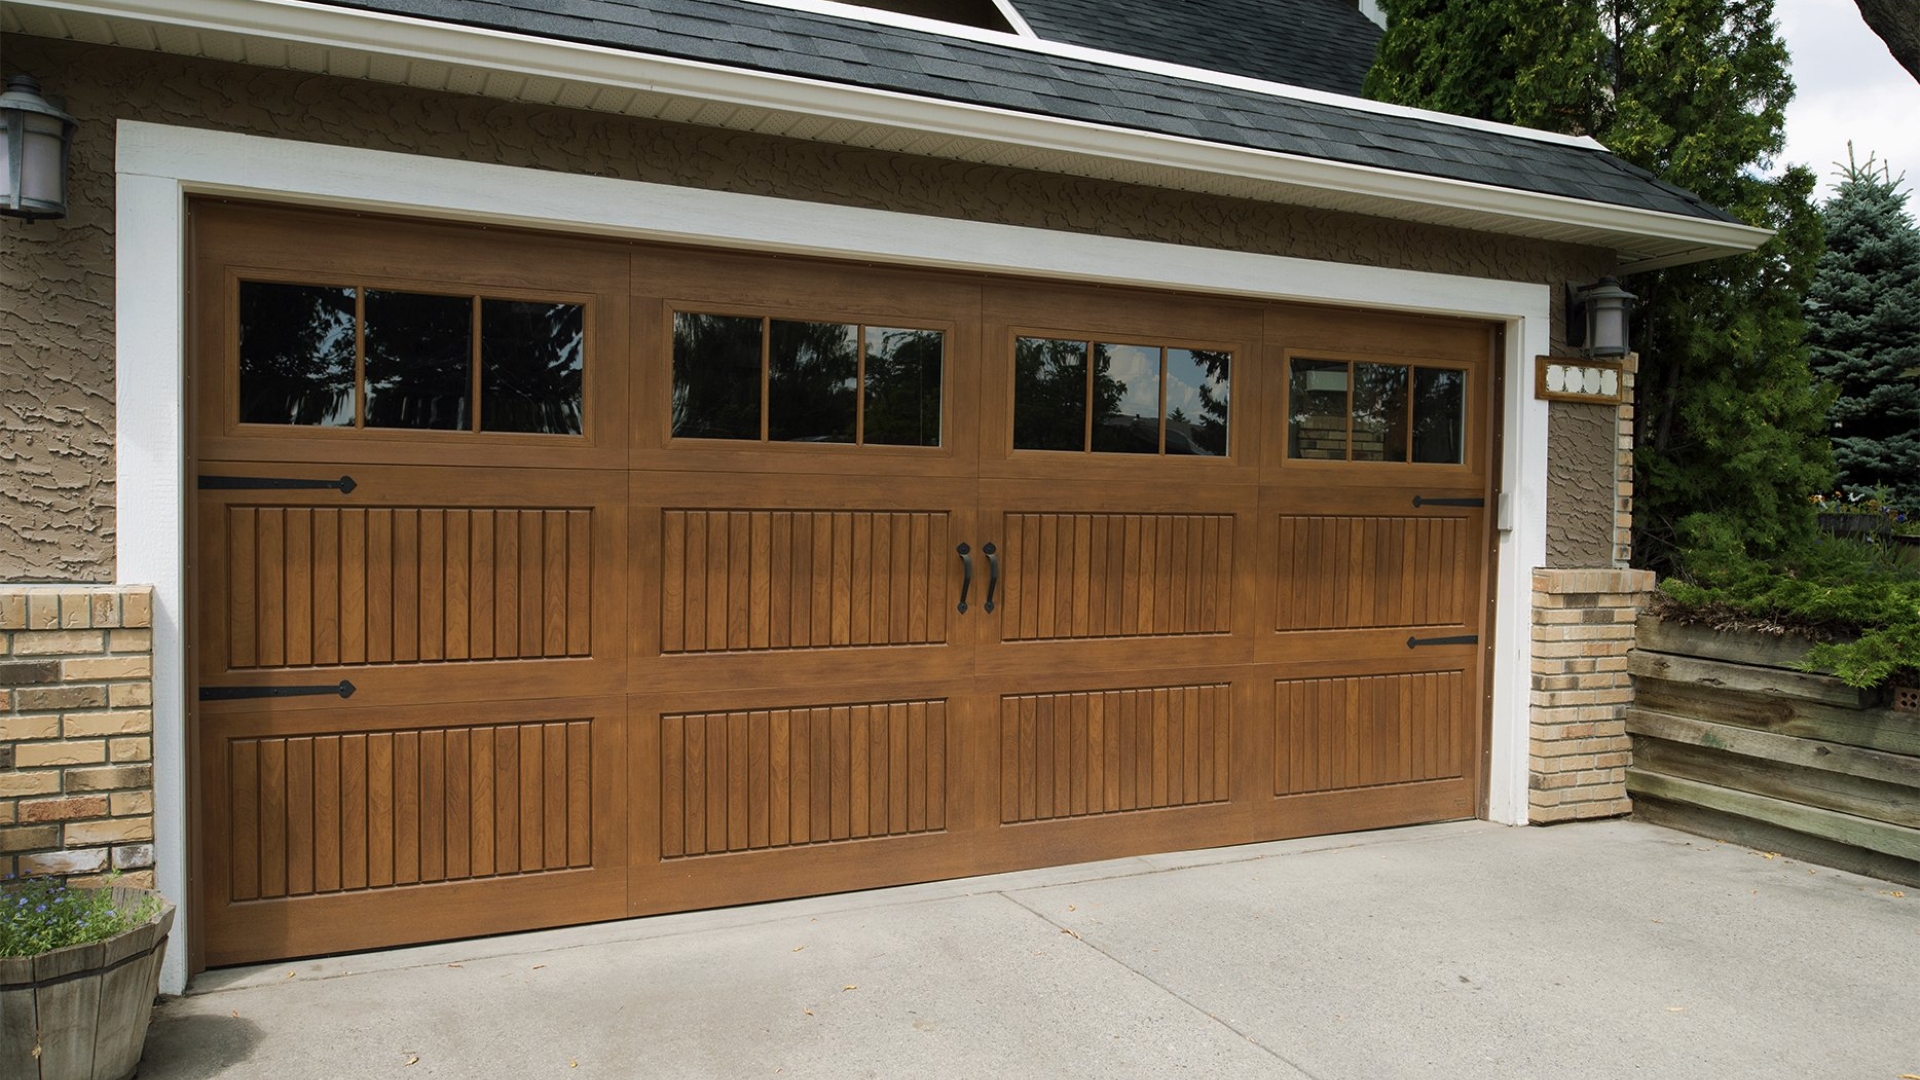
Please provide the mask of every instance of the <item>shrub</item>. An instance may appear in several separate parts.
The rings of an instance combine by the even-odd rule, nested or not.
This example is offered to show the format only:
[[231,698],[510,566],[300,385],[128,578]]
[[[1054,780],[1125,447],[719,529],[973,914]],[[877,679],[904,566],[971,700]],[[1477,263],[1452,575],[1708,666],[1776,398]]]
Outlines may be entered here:
[[1725,629],[1745,629],[1797,634],[1816,642],[1803,667],[1829,671],[1851,686],[1867,688],[1920,678],[1920,569],[1899,562],[1883,542],[1830,536],[1800,546],[1778,559],[1761,561],[1721,536],[1688,552],[1681,577],[1664,580],[1653,610],[1664,619]]
[[32,877],[0,884],[0,957],[32,956],[62,948],[103,940],[139,925],[159,913],[161,905],[158,897],[150,895],[139,903],[125,908],[116,904],[111,887],[76,888],[54,878]]

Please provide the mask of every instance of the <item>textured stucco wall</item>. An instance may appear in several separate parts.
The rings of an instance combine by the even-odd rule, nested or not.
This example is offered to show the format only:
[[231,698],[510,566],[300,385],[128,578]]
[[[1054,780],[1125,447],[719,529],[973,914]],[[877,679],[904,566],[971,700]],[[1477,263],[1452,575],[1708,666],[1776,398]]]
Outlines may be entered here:
[[1611,567],[1615,553],[1614,514],[1616,495],[1617,407],[1606,405],[1565,402],[1550,403],[1549,442],[1548,565],[1552,567]]
[[[113,120],[120,118],[933,215],[1291,256],[1552,284],[1570,280],[1592,280],[1613,267],[1607,251],[1148,188],[418,90],[382,84],[16,36],[8,39],[7,70],[38,75],[82,122],[74,157],[72,217],[33,227],[0,222],[0,464],[0,580],[108,581],[112,578],[113,546]],[[1556,490],[1549,499],[1565,516],[1589,514],[1588,499]]]

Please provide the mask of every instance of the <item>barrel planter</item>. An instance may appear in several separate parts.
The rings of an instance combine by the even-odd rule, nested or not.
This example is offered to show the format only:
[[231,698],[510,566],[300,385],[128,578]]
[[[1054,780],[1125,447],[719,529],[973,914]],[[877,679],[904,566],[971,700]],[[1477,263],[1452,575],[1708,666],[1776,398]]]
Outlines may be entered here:
[[[165,946],[175,915],[174,905],[164,902],[155,917],[112,938],[31,956],[0,958],[0,1076],[12,1080],[124,1080],[137,1072],[158,987]],[[154,894],[146,890],[115,887],[115,903],[126,910]]]

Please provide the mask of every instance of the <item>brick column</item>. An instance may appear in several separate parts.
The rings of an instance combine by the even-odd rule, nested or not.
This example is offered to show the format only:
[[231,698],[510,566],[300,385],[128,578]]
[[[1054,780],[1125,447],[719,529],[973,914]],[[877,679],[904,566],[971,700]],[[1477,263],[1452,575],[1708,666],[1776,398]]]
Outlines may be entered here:
[[0,874],[52,874],[89,884],[111,870],[123,871],[121,884],[153,886],[152,691],[152,591],[145,586],[0,586]]
[[1530,704],[1529,821],[1539,824],[1622,815],[1632,810],[1624,785],[1631,751],[1623,714],[1633,698],[1626,654],[1632,648],[1637,614],[1656,584],[1653,572],[1627,569],[1536,569],[1533,574],[1532,667]]
[[1639,356],[1635,353],[1624,358],[1622,370],[1622,402],[1618,409],[1615,489],[1614,546],[1613,566],[1620,568],[1629,566],[1632,558],[1634,478],[1634,437],[1636,402],[1636,378]]

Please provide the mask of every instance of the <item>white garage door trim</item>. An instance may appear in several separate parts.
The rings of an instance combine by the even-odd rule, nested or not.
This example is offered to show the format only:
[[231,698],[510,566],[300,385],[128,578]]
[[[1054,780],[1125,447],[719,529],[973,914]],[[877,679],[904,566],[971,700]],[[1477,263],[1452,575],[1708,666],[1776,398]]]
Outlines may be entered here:
[[[873,259],[916,265],[1492,319],[1507,325],[1503,508],[1497,590],[1489,815],[1495,822],[1525,824],[1531,568],[1545,564],[1548,406],[1530,393],[1529,359],[1549,350],[1550,288],[1537,285],[1234,252],[845,207],[122,121],[117,140],[117,363],[118,580],[155,586],[155,799],[158,884],[167,895],[187,907],[185,589],[186,461],[184,280],[187,195],[210,194],[743,249]],[[186,984],[187,919],[181,918],[168,956],[162,988],[178,993]]]

